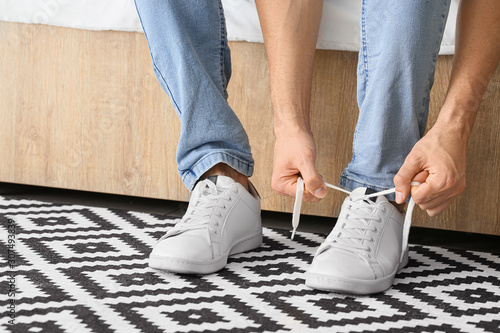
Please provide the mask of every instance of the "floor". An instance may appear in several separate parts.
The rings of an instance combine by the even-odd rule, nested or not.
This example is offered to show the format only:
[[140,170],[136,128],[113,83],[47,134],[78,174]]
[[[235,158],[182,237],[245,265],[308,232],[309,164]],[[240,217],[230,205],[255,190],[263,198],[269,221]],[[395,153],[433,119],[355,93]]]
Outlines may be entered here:
[[[35,200],[58,203],[63,203],[121,209],[129,211],[139,211],[154,214],[182,215],[188,205],[183,202],[107,194],[24,185],[0,182],[0,195],[12,195]],[[433,246],[438,246],[446,248],[463,249],[500,254],[500,236],[478,234],[440,230],[416,227],[412,227],[410,235],[410,243],[415,244]],[[328,234],[335,222],[334,218],[319,217],[315,216],[302,215],[299,230],[303,231]],[[262,215],[264,226],[291,230],[291,214],[265,211]]]
[[[225,268],[214,274],[202,275],[174,274],[150,268],[148,260],[152,244],[176,223],[170,216],[181,215],[187,204],[181,203],[41,188],[15,187],[0,184],[5,197],[0,196],[0,230],[4,230],[2,245],[7,239],[5,229],[9,231],[8,263],[0,268],[7,278],[0,281],[0,289],[9,291],[0,296],[0,307],[9,311],[8,321],[0,321],[0,332],[203,332],[426,332],[500,332],[500,254],[411,244],[409,263],[398,273],[392,289],[365,297],[325,292],[310,288],[304,282],[314,254],[325,237],[320,233],[299,232],[294,240],[290,240],[290,214],[264,213],[264,223],[280,228],[263,228],[264,244],[253,250],[232,256]],[[309,217],[302,225],[313,231],[328,232],[334,220]],[[467,242],[456,242],[469,247],[473,242],[469,236]],[[481,243],[492,243],[499,238],[487,240]],[[447,234],[440,239],[454,239]]]

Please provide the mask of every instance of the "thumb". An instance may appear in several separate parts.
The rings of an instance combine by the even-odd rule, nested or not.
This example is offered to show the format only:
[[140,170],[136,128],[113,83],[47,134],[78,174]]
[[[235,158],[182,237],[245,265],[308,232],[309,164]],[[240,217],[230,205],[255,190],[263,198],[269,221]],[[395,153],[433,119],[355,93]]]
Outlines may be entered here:
[[405,202],[409,195],[411,190],[410,182],[413,180],[424,182],[428,175],[428,171],[423,171],[423,167],[418,164],[414,162],[410,162],[407,158],[402,166],[394,178],[394,182],[396,191],[396,202],[401,203]]
[[326,186],[323,179],[319,173],[318,173],[315,168],[301,172],[302,177],[304,180],[305,185],[305,189],[315,197],[322,200],[326,195]]

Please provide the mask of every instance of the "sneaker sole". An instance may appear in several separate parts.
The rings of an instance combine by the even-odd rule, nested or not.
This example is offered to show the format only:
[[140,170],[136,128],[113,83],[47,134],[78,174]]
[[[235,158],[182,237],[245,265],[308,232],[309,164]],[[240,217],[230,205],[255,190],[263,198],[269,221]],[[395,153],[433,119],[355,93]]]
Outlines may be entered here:
[[364,280],[344,278],[314,273],[306,273],[306,286],[315,289],[332,292],[336,292],[348,294],[361,295],[366,295],[378,293],[388,290],[394,284],[395,275],[403,269],[408,263],[408,249],[403,258],[403,262],[389,275],[376,280]]
[[249,251],[257,248],[261,246],[263,237],[261,232],[249,238],[242,240],[238,242],[224,254],[218,258],[207,261],[192,261],[183,259],[154,255],[156,256],[150,255],[149,262],[149,267],[156,269],[177,273],[186,274],[198,274],[202,275],[217,272],[226,266],[228,258],[231,255]]

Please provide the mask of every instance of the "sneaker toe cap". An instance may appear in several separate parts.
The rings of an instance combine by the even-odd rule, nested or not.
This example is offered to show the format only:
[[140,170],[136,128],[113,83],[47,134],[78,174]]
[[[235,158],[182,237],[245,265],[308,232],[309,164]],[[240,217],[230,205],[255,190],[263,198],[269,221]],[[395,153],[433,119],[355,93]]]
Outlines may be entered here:
[[151,256],[156,257],[165,257],[193,261],[204,261],[212,259],[212,249],[207,239],[198,235],[192,235],[184,234],[172,237],[169,237],[158,242],[154,247],[151,253]]
[[330,249],[316,256],[311,265],[307,273],[328,276],[333,278],[346,279],[371,280],[375,278],[375,274],[369,264],[361,257],[357,254],[349,251],[345,251],[341,249]]

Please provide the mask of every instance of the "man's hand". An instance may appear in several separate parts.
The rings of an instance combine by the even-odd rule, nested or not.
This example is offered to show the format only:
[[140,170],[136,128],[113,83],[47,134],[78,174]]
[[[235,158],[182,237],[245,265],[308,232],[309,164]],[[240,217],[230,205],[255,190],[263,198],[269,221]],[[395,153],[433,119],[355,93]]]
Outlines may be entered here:
[[326,195],[326,188],[324,181],[315,168],[316,153],[315,152],[315,145],[312,134],[303,131],[299,131],[294,133],[288,132],[282,135],[277,135],[275,146],[274,157],[272,183],[272,187],[278,194],[295,197],[297,181],[300,173],[305,183],[304,201],[318,201]]
[[398,203],[404,202],[410,194],[410,182],[413,180],[423,183],[419,186],[411,189],[412,197],[417,204],[431,216],[435,216],[448,207],[451,203],[465,188],[466,151],[468,135],[463,130],[436,123],[434,127],[416,144],[406,159],[403,165],[394,179],[396,190],[396,199]]
[[316,170],[315,165],[316,156],[315,151],[315,144],[311,133],[310,118],[311,90],[314,59],[316,44],[322,12],[322,0],[256,0],[270,68],[271,96],[274,113],[274,127],[276,138],[273,169],[272,184],[273,189],[280,194],[295,197],[297,180],[300,175],[305,181],[305,190],[303,201],[316,201],[325,196],[326,190],[323,179]]
[[500,0],[461,0],[457,20],[456,49],[450,82],[445,101],[435,125],[413,148],[394,180],[396,188],[396,201],[401,204],[410,195],[410,180],[424,182],[419,186],[411,189],[412,196],[415,202],[431,216],[435,216],[444,210],[465,189],[466,147],[480,103],[491,75],[495,70],[500,59]]

